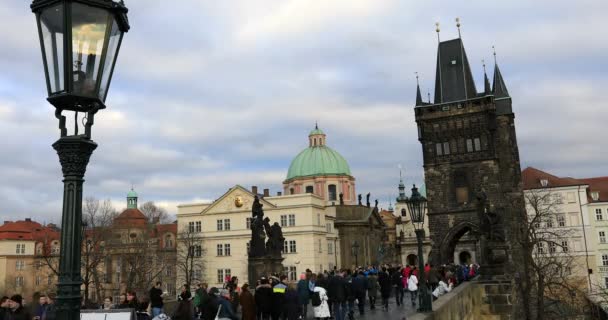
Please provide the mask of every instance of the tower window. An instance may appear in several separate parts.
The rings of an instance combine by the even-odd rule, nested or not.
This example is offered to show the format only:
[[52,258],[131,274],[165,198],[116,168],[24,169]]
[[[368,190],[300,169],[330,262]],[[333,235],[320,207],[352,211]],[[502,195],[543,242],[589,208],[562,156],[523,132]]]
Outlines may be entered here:
[[439,156],[443,155],[443,151],[442,144],[440,143],[436,143],[436,155]]
[[481,149],[481,145],[480,138],[475,138],[474,141],[474,147],[475,151],[480,151]]
[[314,190],[313,186],[306,186],[306,193],[313,193],[314,191]]
[[328,193],[329,199],[330,201],[334,201],[337,200],[336,189],[336,185],[331,184],[331,185],[328,186]]
[[465,173],[461,171],[457,171],[454,175],[455,194],[456,198],[456,202],[459,204],[465,204],[469,202],[469,192],[468,181],[467,177]]
[[443,152],[445,155],[449,155],[450,153],[450,147],[449,142],[443,142]]

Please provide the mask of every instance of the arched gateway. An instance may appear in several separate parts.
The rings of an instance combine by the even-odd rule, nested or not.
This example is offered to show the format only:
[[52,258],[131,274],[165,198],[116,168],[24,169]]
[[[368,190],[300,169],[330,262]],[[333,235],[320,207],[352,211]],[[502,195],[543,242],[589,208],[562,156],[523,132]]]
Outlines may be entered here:
[[484,69],[484,91],[477,92],[461,37],[439,43],[436,71],[434,102],[423,102],[419,87],[417,91],[415,114],[424,162],[425,183],[427,191],[429,231],[432,244],[431,263],[436,265],[455,262],[455,249],[464,234],[470,242],[478,239],[476,259],[488,276],[504,274],[506,264],[513,261],[513,246],[515,233],[511,232],[525,218],[518,151],[511,100],[499,69],[495,63],[492,87]]

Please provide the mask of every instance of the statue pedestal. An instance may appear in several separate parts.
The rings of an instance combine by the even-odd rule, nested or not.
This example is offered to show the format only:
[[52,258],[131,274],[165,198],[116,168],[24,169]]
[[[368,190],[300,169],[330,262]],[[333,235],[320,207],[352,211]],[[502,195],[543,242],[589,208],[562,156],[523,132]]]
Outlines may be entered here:
[[281,257],[263,256],[265,257],[248,257],[248,280],[251,287],[255,288],[255,283],[263,276],[268,278],[270,274],[275,273],[280,274],[284,272],[282,262],[285,259]]
[[504,242],[498,241],[486,240],[483,247],[483,259],[480,268],[481,279],[488,280],[505,275],[506,270],[505,269],[509,259],[508,252],[509,248]]

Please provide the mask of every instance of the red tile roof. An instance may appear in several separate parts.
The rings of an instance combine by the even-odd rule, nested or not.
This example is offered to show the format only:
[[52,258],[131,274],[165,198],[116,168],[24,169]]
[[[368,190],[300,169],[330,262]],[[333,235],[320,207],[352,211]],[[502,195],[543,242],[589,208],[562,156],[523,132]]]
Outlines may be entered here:
[[156,225],[156,228],[159,235],[165,233],[170,232],[174,234],[177,234],[177,223],[174,223],[170,224],[160,224]]
[[121,226],[129,227],[140,226],[144,226],[148,223],[146,216],[138,209],[134,208],[130,208],[125,210],[119,215],[114,219],[114,225],[118,227],[123,227]]
[[523,186],[524,190],[542,188],[546,188],[541,185],[541,180],[545,179],[549,182],[546,187],[556,187],[571,186],[583,185],[587,184],[587,183],[578,179],[571,178],[569,177],[561,178],[532,167],[528,167],[522,171],[522,178]]
[[[548,173],[532,167],[528,167],[522,171],[522,178],[524,190],[530,189],[543,188],[541,184],[541,179],[545,179],[548,181],[547,188],[553,187],[574,186],[588,185],[587,191],[588,201],[591,202],[608,202],[608,176],[600,177],[578,179],[569,177],[558,177]],[[599,196],[598,200],[593,200],[591,196],[593,192],[598,192]]]
[[[604,176],[606,177],[586,178],[581,180],[586,182],[589,186],[589,202],[608,202],[608,176]],[[591,198],[591,193],[595,192],[599,192],[599,197],[597,201]]]
[[0,240],[33,240],[43,242],[50,240],[56,240],[60,239],[60,231],[55,228],[41,225],[40,223],[28,219],[20,221],[7,221],[2,225],[0,225]]

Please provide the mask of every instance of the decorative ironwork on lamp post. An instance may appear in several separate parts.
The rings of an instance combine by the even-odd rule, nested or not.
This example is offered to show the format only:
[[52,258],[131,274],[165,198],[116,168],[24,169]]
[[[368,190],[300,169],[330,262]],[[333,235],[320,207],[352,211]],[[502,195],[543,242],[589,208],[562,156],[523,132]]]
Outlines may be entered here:
[[[128,31],[130,27],[127,17],[128,10],[122,1],[116,2],[109,0],[33,0],[30,7],[36,16],[48,94],[47,100],[55,107],[55,116],[59,121],[60,137],[53,145],[58,154],[64,178],[64,186],[57,305],[57,319],[66,320],[76,320],[80,318],[81,289],[82,211],[82,190],[86,168],[90,157],[98,145],[91,139],[91,131],[97,111],[106,107],[104,103],[106,98],[124,32]],[[66,125],[66,115],[73,119],[73,132],[69,134]]]
[[431,294],[425,281],[424,272],[423,244],[424,232],[424,221],[427,201],[426,198],[421,195],[415,185],[413,185],[411,197],[405,200],[409,210],[412,223],[415,229],[418,247],[418,255],[419,273],[420,277],[419,282],[419,305],[418,312],[428,312],[432,311],[432,299]]
[[355,258],[355,268],[359,267],[358,266],[358,254],[360,246],[356,240],[355,240],[352,245],[351,250],[352,254]]

